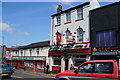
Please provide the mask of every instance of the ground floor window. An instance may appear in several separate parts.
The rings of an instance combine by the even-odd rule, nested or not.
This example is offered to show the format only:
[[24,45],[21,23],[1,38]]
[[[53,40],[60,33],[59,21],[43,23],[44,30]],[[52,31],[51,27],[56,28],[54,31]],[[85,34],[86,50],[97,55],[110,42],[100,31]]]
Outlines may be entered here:
[[24,65],[26,65],[26,67],[33,67],[34,63],[31,61],[26,61],[25,60]]
[[85,60],[77,59],[73,59],[73,63],[75,67],[76,65],[76,67],[83,63],[84,61],[85,63]]
[[38,69],[43,68],[44,68],[45,64],[45,61],[40,61],[42,62],[37,62],[37,68],[40,68]]
[[61,65],[61,59],[59,59],[55,58],[53,64],[56,65]]
[[30,62],[29,61],[25,61],[24,64],[27,68],[28,67],[30,66]]
[[37,62],[37,68],[41,68],[41,63],[39,62]]
[[31,60],[30,63],[30,67],[33,67],[34,64]]

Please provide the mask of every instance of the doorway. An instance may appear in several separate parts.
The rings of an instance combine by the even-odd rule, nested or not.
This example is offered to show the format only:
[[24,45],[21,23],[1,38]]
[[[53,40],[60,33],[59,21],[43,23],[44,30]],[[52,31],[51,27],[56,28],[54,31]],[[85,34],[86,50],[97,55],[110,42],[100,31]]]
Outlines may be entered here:
[[65,59],[65,70],[68,70],[68,59]]

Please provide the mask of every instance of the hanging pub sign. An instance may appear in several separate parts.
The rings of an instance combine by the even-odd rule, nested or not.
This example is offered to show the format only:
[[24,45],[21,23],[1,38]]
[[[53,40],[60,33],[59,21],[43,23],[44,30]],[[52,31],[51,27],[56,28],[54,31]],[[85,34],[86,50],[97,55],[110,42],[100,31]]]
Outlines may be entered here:
[[58,36],[56,38],[57,42],[62,42],[62,35],[60,34],[55,34]]

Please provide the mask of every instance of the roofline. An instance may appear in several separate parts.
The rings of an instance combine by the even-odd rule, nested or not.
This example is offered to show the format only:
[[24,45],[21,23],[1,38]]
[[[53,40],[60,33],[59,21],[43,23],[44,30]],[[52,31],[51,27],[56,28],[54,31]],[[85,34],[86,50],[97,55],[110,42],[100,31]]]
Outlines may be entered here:
[[[35,42],[37,43],[33,43],[23,46],[16,47],[15,49],[11,50],[14,51],[16,51],[21,49],[25,49],[34,48],[43,47],[47,47],[48,46],[49,47],[51,45],[43,45],[39,46],[41,45],[31,47],[30,45],[33,45],[38,43],[40,42]],[[45,41],[41,41],[40,43],[49,42],[51,41],[49,40]],[[17,47],[18,48],[19,49],[15,50]]]
[[90,2],[86,2],[86,3],[81,4],[77,6],[70,8],[59,13],[57,13],[50,16],[53,17],[55,16],[66,12],[77,8],[80,7],[90,4]]
[[116,2],[106,5],[100,7],[90,10],[90,12],[100,9],[111,6],[112,5],[114,5],[120,3],[120,1]]

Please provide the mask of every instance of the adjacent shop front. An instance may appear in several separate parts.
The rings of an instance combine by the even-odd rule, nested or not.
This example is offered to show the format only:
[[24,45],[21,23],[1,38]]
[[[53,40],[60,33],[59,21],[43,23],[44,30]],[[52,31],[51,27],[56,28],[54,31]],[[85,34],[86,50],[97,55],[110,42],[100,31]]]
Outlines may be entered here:
[[26,70],[37,71],[41,71],[39,72],[43,71],[42,72],[44,71],[44,67],[46,62],[46,57],[13,57],[13,59],[12,64],[18,69],[23,69],[24,66],[26,66]]
[[115,2],[117,3],[110,4],[90,11],[90,25],[91,39],[90,37],[91,41],[91,47],[92,55],[92,59],[97,60],[105,59],[107,60],[111,59],[115,59],[119,61],[118,59],[120,58],[120,22],[119,24],[120,20],[120,2]]

